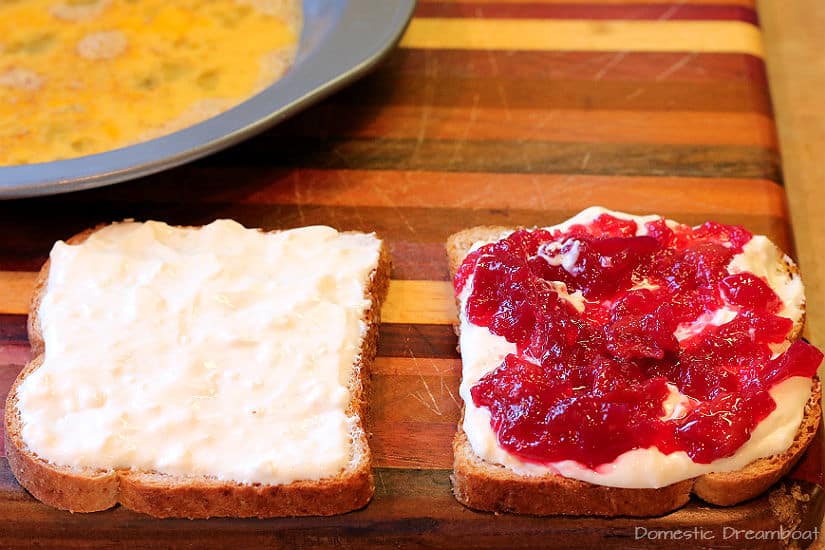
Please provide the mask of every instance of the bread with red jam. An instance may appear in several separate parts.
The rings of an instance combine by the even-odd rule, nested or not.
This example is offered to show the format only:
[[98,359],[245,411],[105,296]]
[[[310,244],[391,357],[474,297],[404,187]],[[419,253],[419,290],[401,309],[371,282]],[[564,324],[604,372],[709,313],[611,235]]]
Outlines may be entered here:
[[[615,486],[620,484],[613,483],[608,485],[561,475],[557,469],[547,467],[541,470],[541,460],[535,460],[532,448],[527,449],[528,460],[515,456],[516,462],[503,464],[504,460],[481,457],[474,448],[464,428],[466,418],[463,416],[453,443],[454,458],[453,491],[457,500],[468,507],[480,510],[498,512],[509,512],[540,515],[583,515],[606,516],[654,516],[664,514],[685,505],[693,494],[710,503],[727,506],[736,504],[759,495],[785,475],[798,461],[812,440],[819,426],[821,415],[821,388],[818,380],[814,377],[810,387],[810,393],[804,405],[804,412],[789,446],[783,450],[751,461],[734,470],[715,472],[708,472],[660,485],[637,487]],[[462,302],[460,296],[463,289],[461,280],[474,272],[478,267],[463,265],[469,254],[487,243],[494,243],[513,233],[516,228],[486,226],[468,229],[452,235],[446,242],[450,271],[457,286],[456,297],[463,321],[468,315],[466,311],[462,311]],[[758,283],[748,286],[752,281],[747,280],[743,283],[743,279],[748,279],[747,274],[728,280],[728,286],[720,294],[724,293],[725,298],[716,298],[722,300],[729,300],[737,304],[733,308],[740,312],[745,310],[747,300],[757,305],[747,306],[758,310],[762,302],[771,300]],[[799,338],[804,322],[804,297],[798,299],[789,321],[778,322],[776,330],[783,331],[788,342],[794,342]],[[769,244],[773,247],[768,256],[776,265],[770,267],[781,281],[783,276],[788,280],[800,285],[798,269],[791,260],[779,252],[775,245]],[[493,417],[489,410],[495,404],[486,406],[487,416],[501,427],[502,423],[508,422],[507,416],[529,415],[531,409],[521,407],[527,401],[523,400],[509,403],[505,402],[501,407],[505,412],[499,417]],[[507,358],[493,371],[489,371],[471,388],[474,400],[483,392],[495,391],[490,389],[488,377],[497,375],[502,381],[507,371]],[[475,303],[475,314],[485,308],[500,311],[507,309],[511,314],[514,307],[512,303],[503,308],[496,310],[500,303],[490,306],[490,300],[495,299],[495,292],[489,292],[486,286],[479,292],[488,292],[482,296],[488,301],[480,299]],[[812,377],[815,366],[811,368],[812,361],[818,363],[822,355],[810,345],[809,355],[803,354],[808,360],[805,374]],[[583,242],[588,239],[611,238],[616,236],[609,233],[616,228],[609,228],[599,237],[587,232],[597,230],[579,228],[572,231],[584,235]],[[695,342],[702,342],[702,334],[725,330],[717,327],[699,331],[698,336],[689,334],[685,337],[686,346],[696,346]],[[689,449],[706,462],[710,461],[713,450],[708,451],[708,436],[702,436],[707,439],[704,446]],[[501,391],[507,400],[510,395],[520,395],[523,399],[523,385],[519,379],[518,385],[512,385]],[[669,350],[663,352],[654,349],[656,355],[664,358],[681,353],[681,360],[687,362],[687,352],[682,351],[680,346],[679,351]],[[595,297],[594,302],[614,292],[615,288],[606,288],[600,296],[594,282],[588,290],[597,290],[590,295]],[[512,444],[513,434],[519,434],[512,426],[517,426],[517,421],[507,427],[508,444]],[[513,279],[501,278],[500,273],[491,279],[497,284],[511,284]],[[484,361],[499,361],[504,353],[491,347],[488,353],[495,356],[496,360],[486,359]],[[618,216],[623,214],[601,210],[590,214],[591,219],[604,213],[608,215],[614,214]],[[546,249],[538,249],[542,252],[534,251],[533,262],[538,255],[547,258]],[[736,235],[724,234],[725,246],[732,246],[725,239],[735,240]],[[522,373],[533,373],[529,376],[542,376],[529,369],[529,360],[527,370],[511,372]],[[594,470],[604,469],[605,465],[596,460]],[[552,415],[548,409],[540,409],[545,414],[549,423]],[[570,230],[571,223],[559,224],[565,232]],[[499,325],[498,333],[507,333],[508,327]],[[585,245],[590,244],[586,242],[581,247],[585,252],[575,252],[580,256],[589,250]],[[608,318],[598,322],[607,327],[611,322]],[[657,345],[641,346],[645,353]],[[544,436],[537,436],[529,444],[534,445]],[[602,246],[615,249],[617,241]],[[676,290],[673,295],[676,302],[682,297]],[[465,354],[466,350],[462,349],[466,375],[467,364]],[[730,290],[734,283],[746,288]],[[495,457],[506,456],[501,454],[503,448],[496,451]],[[483,356],[486,350],[476,350],[476,355]],[[640,224],[653,218],[638,218]],[[467,397],[464,401],[464,414],[467,414]],[[497,446],[501,446],[500,437],[496,434]],[[561,245],[552,245],[551,250],[558,250]],[[759,312],[748,315],[755,318],[760,316]],[[538,463],[539,468],[534,468],[530,461]],[[756,353],[746,347],[744,353]],[[465,300],[472,293],[474,289],[464,295]],[[727,319],[723,319],[718,326],[724,326]],[[530,247],[522,241],[516,245]],[[456,330],[461,336],[461,327],[457,325]],[[576,259],[584,262],[588,261],[587,257]],[[770,315],[764,314],[764,319],[773,319]],[[567,235],[555,238],[564,239],[572,237]],[[560,259],[557,263],[551,257],[551,263],[562,264]],[[639,343],[638,339],[631,342],[638,347]],[[617,273],[616,277],[622,277],[628,274]],[[508,319],[511,325],[519,320]],[[798,346],[809,346],[800,341]],[[668,221],[675,228],[678,224]],[[616,257],[613,249],[614,256],[610,257],[612,262]],[[608,287],[615,281],[607,281]],[[571,289],[562,287],[565,293]],[[490,261],[500,266],[501,262]],[[747,394],[748,398],[758,394]],[[752,427],[744,431],[749,434]],[[708,236],[703,234],[699,241]],[[495,316],[487,311],[488,317]],[[489,427],[494,433],[497,428]],[[609,270],[611,262],[606,262]],[[506,451],[505,455],[510,455],[510,451]],[[783,314],[790,310],[783,309]],[[715,225],[711,227],[728,227]],[[651,244],[645,240],[644,245]],[[777,307],[771,309],[776,313]],[[481,383],[486,380],[487,386]],[[600,450],[593,451],[598,455]],[[750,235],[746,231],[742,235]],[[611,298],[618,302],[619,298]],[[779,356],[775,353],[773,359]],[[645,357],[645,362],[651,358]],[[650,423],[655,424],[655,418]],[[485,394],[482,398],[490,397]]]
[[[319,479],[299,480],[284,483],[238,482],[200,474],[173,474],[130,467],[105,469],[65,465],[44,459],[31,449],[24,438],[19,399],[20,385],[43,365],[46,350],[50,343],[42,331],[40,306],[49,291],[49,277],[54,261],[48,259],[38,275],[29,313],[29,332],[34,358],[21,372],[9,392],[5,410],[5,448],[10,468],[20,484],[39,500],[54,507],[75,512],[90,512],[104,510],[117,504],[156,517],[183,517],[187,518],[300,516],[340,514],[366,505],[373,493],[371,458],[366,429],[367,393],[370,369],[375,356],[381,304],[388,288],[390,265],[386,247],[378,241],[380,248],[377,261],[364,286],[365,311],[359,322],[363,323],[360,343],[354,363],[350,366],[346,381],[349,401],[344,405],[350,422],[348,435],[351,445],[346,463],[337,474]],[[67,245],[79,245],[109,225],[81,232],[67,240]],[[73,381],[63,380],[69,386]]]

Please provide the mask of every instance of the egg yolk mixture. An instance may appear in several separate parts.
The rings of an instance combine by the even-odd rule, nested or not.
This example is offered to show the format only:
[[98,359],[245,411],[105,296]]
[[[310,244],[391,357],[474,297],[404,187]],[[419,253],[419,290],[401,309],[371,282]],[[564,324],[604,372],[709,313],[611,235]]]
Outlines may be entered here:
[[139,142],[184,128],[231,108],[281,77],[293,60],[301,25],[300,0],[31,0],[0,0],[0,165],[36,163],[93,154]]

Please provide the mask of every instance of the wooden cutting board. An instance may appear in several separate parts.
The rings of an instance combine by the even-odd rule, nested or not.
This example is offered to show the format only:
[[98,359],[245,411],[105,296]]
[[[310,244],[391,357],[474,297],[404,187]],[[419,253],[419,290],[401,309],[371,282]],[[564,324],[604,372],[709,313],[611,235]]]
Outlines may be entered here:
[[750,0],[626,1],[540,0],[424,0],[398,50],[374,74],[269,133],[219,155],[139,181],[84,193],[0,204],[0,396],[29,356],[24,317],[33,279],[54,241],[100,223],[129,217],[161,219],[174,224],[201,224],[223,216],[268,229],[317,224],[377,232],[389,242],[394,264],[390,296],[385,308],[373,378],[370,422],[375,460],[376,498],[363,510],[337,517],[260,520],[157,520],[119,508],[89,515],[63,513],[40,504],[19,487],[0,457],[0,547],[25,547],[35,542],[62,547],[267,547],[271,548],[386,547],[524,548],[781,547],[790,529],[809,537],[823,516],[821,438],[792,478],[756,500],[729,509],[695,502],[666,517],[648,519],[541,518],[479,513],[461,507],[450,494],[451,440],[460,413],[458,390],[460,366],[450,325],[455,316],[443,246],[446,235],[471,225],[551,225],[592,204],[639,213],[657,212],[690,224],[710,219],[743,225],[790,250],[791,238],[756,14]]

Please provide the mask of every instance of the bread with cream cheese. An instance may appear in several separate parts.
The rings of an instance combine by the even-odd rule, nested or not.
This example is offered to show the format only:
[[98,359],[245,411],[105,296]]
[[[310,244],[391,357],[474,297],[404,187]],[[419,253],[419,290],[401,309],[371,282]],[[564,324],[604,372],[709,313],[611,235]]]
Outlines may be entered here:
[[[646,516],[662,515],[685,505],[693,494],[709,503],[726,506],[734,505],[759,495],[790,471],[803,454],[817,432],[822,414],[820,382],[815,378],[802,422],[790,447],[783,453],[755,460],[744,468],[737,471],[705,474],[658,488],[628,488],[604,486],[552,474],[530,476],[522,475],[503,465],[487,461],[476,454],[463,429],[463,417],[459,424],[453,444],[454,458],[452,481],[454,494],[457,500],[468,507],[484,511],[521,513],[539,515]],[[494,242],[518,229],[513,227],[483,226],[465,230],[449,236],[446,245],[450,271],[452,278],[475,243]],[[804,323],[804,301],[800,317],[796,319],[788,340],[794,340],[800,336]],[[798,267],[784,255],[780,254],[782,265],[778,267],[798,277]],[[460,327],[456,325],[456,332],[460,334]]]
[[[205,475],[185,476],[129,469],[98,470],[63,466],[45,460],[29,449],[21,434],[22,429],[18,398],[18,390],[22,382],[42,365],[46,346],[38,313],[41,301],[48,291],[50,261],[46,262],[38,276],[29,314],[29,335],[34,359],[23,369],[8,394],[5,418],[5,448],[10,467],[19,482],[35,497],[49,505],[74,512],[89,512],[107,509],[119,503],[128,508],[157,517],[205,518],[210,517],[256,517],[326,515],[338,514],[362,507],[370,500],[374,489],[366,425],[367,397],[370,369],[375,356],[381,304],[386,294],[389,281],[389,256],[382,243],[377,263],[369,276],[364,297],[370,303],[362,319],[365,325],[356,361],[352,364],[347,384],[349,399],[346,414],[357,419],[350,429],[352,444],[350,461],[337,475],[317,480],[300,480],[285,484],[240,483],[224,481]],[[99,228],[82,232],[68,240],[67,244],[80,244]]]

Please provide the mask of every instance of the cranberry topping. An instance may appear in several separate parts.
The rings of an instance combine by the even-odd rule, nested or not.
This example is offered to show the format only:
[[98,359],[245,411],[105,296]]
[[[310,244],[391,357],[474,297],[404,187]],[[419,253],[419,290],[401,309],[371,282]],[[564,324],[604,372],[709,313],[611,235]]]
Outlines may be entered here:
[[772,313],[778,313],[782,307],[781,300],[765,281],[748,272],[744,272],[727,276],[721,282],[720,287],[722,294],[729,303],[750,309],[757,309],[762,308]]
[[[645,223],[646,236],[637,236],[637,222],[603,214],[590,223],[573,225],[566,230],[521,230],[468,254],[453,282],[460,293],[472,274],[473,282],[465,307],[468,320],[516,344],[516,351],[470,389],[474,403],[491,411],[491,424],[501,447],[524,460],[539,463],[574,460],[593,469],[632,449],[655,447],[665,453],[684,451],[696,462],[705,463],[731,455],[750,437],[751,430],[776,407],[768,390],[791,376],[814,376],[823,354],[800,340],[774,359],[769,345],[783,342],[793,322],[776,315],[783,303],[766,283],[751,273],[730,274],[726,267],[752,236],[742,228],[709,222],[697,228],[679,225],[670,226],[661,219]],[[731,322],[684,332],[681,344],[676,337],[682,328],[710,318],[723,306],[738,312]],[[667,418],[665,403],[674,388],[690,400],[680,417]],[[570,295],[580,291],[585,300],[582,312],[557,290],[564,287]]]

